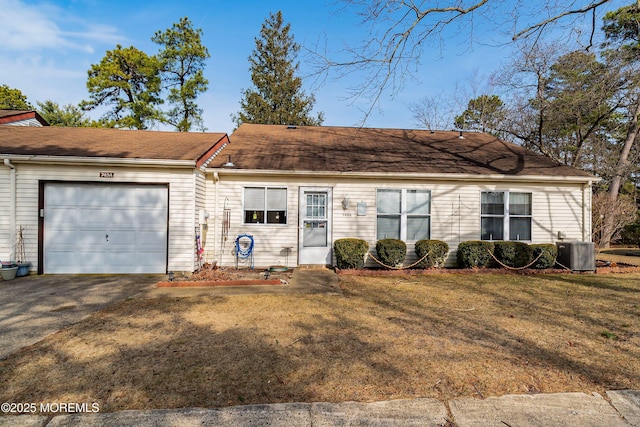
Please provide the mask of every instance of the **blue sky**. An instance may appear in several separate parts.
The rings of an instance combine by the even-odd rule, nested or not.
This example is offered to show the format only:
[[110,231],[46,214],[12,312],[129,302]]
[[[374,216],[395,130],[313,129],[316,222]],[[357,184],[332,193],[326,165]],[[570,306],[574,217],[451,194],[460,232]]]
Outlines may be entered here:
[[[46,1],[0,0],[0,82],[21,90],[32,103],[49,99],[62,104],[76,104],[89,97],[86,88],[87,70],[118,44],[136,47],[150,54],[155,53],[158,47],[150,39],[157,30],[165,30],[184,16],[189,17],[196,28],[203,29],[203,42],[212,54],[204,72],[209,81],[209,90],[199,98],[198,103],[204,110],[205,125],[209,131],[232,132],[234,125],[230,116],[238,111],[242,89],[251,87],[248,58],[252,52],[262,24],[271,12],[281,10],[285,21],[290,23],[295,40],[305,48],[313,49],[318,43],[325,45],[330,53],[335,54],[349,44],[354,45],[367,37],[366,29],[361,26],[359,17],[348,11],[338,12],[339,6],[336,1],[269,0],[149,1],[93,0]],[[470,47],[467,27],[459,34],[453,31],[444,35],[444,45],[426,52],[415,72],[417,78],[410,81],[397,94],[385,93],[376,109],[365,123],[370,127],[413,128],[417,126],[408,107],[424,97],[459,92],[469,87],[470,79],[479,85],[502,63],[508,61],[511,49],[500,45],[501,40],[493,28],[474,27],[476,42]],[[365,76],[354,74],[346,78],[328,78],[322,82],[305,77],[305,91],[314,93],[316,100],[314,111],[324,111],[326,126],[348,126],[359,125],[369,104],[362,100],[353,103],[344,99],[349,88]],[[303,51],[299,56],[301,76],[306,77],[311,71]]]

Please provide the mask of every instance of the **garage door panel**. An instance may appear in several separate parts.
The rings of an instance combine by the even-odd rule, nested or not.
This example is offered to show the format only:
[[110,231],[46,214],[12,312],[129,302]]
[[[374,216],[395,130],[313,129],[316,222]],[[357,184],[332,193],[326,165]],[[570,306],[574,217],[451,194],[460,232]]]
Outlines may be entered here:
[[75,205],[76,194],[75,189],[71,187],[57,189],[54,191],[49,187],[45,187],[45,197],[48,202],[53,206],[64,206],[68,204]]
[[140,231],[137,233],[138,237],[138,243],[140,248],[147,248],[151,249],[156,248],[156,251],[160,250],[164,252],[166,244],[166,239],[164,234],[156,230],[151,230],[147,231]]
[[162,227],[166,225],[166,212],[158,209],[142,209],[137,212],[141,227],[150,228],[155,228]]
[[129,227],[134,228],[139,225],[141,221],[138,217],[140,213],[137,209],[131,208],[112,208],[110,211],[110,215],[108,219],[108,224],[123,229]]
[[136,190],[136,205],[140,207],[151,208],[162,208],[167,205],[168,199],[168,195],[155,192],[149,191],[149,189],[140,188]]
[[73,209],[76,217],[74,221],[76,227],[90,227],[103,226],[108,216],[108,212],[105,208],[99,207],[77,207]]
[[72,183],[57,183],[45,185],[44,256],[44,273],[166,273],[168,192],[166,186],[153,185],[147,186],[123,185],[92,185]]
[[74,209],[63,207],[56,207],[48,210],[47,213],[47,218],[48,226],[53,228],[62,226],[77,222],[77,213],[76,209]]
[[105,254],[103,253],[93,251],[85,252],[76,258],[69,256],[69,251],[65,250],[60,251],[52,250],[47,255],[47,262],[49,263],[52,270],[62,270],[66,273],[72,273],[76,274],[85,273],[101,273],[101,271],[95,271],[105,264]]
[[137,206],[137,204],[135,188],[131,188],[124,192],[118,191],[120,190],[114,188],[110,188],[105,192],[104,199],[104,203],[114,208],[123,207],[133,207]]
[[85,189],[81,187],[76,187],[78,188],[74,188],[74,198],[69,200],[70,203],[73,199],[73,204],[77,206],[96,207],[101,207],[110,202],[107,199],[107,195],[108,193],[106,188],[94,187],[89,191],[85,191]]
[[130,267],[138,264],[137,253],[132,251],[113,251],[106,254],[107,260],[109,264],[118,266],[119,267],[129,266]]
[[117,249],[118,246],[123,246],[126,248],[133,247],[136,243],[136,237],[137,233],[134,227],[129,230],[108,230],[108,248],[111,250]]
[[141,251],[137,253],[138,264],[142,267],[153,270],[159,267],[159,262],[155,252],[149,252]]
[[[98,250],[106,241],[106,237],[105,233],[103,229],[78,229],[71,232],[75,235],[74,244],[78,246],[83,248],[83,250]],[[64,233],[68,235],[68,232]],[[57,242],[54,244],[57,245]]]
[[60,250],[73,251],[76,246],[83,245],[85,250],[91,250],[91,246],[98,246],[102,244],[105,237],[102,230],[60,230],[60,229],[49,233],[48,240],[50,241],[48,245],[48,250]]

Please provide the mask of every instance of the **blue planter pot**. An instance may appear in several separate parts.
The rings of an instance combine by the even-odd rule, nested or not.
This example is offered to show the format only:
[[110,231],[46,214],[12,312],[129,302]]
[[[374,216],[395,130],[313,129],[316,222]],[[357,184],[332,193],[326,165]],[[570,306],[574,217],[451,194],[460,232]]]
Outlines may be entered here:
[[31,262],[26,262],[24,263],[18,263],[18,268],[16,273],[16,277],[23,277],[28,275],[30,271],[30,268],[32,264]]

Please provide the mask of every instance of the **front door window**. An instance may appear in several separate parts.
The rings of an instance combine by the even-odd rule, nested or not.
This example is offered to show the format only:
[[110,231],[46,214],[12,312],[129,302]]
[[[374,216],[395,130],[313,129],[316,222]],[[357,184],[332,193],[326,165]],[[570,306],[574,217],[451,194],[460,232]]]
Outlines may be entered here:
[[306,193],[306,217],[303,222],[303,247],[326,247],[328,230],[327,223],[327,192],[315,192],[313,193]]

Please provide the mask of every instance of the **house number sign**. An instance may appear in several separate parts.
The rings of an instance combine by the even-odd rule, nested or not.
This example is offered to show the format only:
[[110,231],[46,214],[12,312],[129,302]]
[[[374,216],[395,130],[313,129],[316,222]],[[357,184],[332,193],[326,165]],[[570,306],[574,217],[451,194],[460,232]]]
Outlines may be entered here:
[[100,172],[99,173],[99,177],[102,178],[114,178],[114,172],[106,171],[102,171]]

